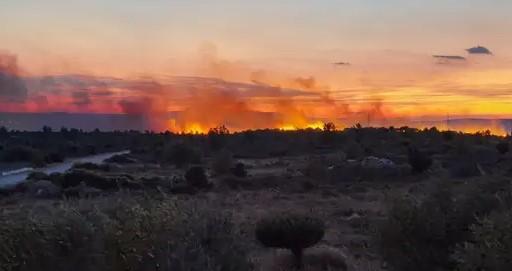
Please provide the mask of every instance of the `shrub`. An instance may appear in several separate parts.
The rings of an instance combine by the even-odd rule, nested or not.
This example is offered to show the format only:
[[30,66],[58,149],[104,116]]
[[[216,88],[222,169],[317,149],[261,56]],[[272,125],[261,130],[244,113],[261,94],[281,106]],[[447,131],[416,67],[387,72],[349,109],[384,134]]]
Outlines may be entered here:
[[325,231],[325,225],[322,220],[306,216],[295,214],[282,214],[277,216],[263,219],[257,224],[255,233],[257,240],[267,247],[289,249],[295,257],[298,266],[302,266],[302,260],[303,250],[316,244],[323,238]]
[[223,125],[213,128],[211,128],[208,133],[208,139],[210,146],[213,150],[218,150],[222,148],[226,145],[227,137],[229,134],[229,130]]
[[496,145],[496,147],[497,151],[501,154],[505,154],[509,152],[510,150],[510,146],[508,142],[501,142]]
[[63,162],[65,158],[63,154],[59,152],[52,152],[48,154],[47,154],[45,158],[45,162],[48,163],[58,163]]
[[454,244],[450,238],[450,225],[453,206],[451,195],[443,193],[441,193],[421,204],[416,203],[411,199],[399,199],[395,201],[390,210],[387,219],[378,229],[378,243],[382,254],[385,260],[397,271],[408,271],[412,270],[425,271],[436,270],[440,267],[452,266],[449,256]]
[[168,147],[164,150],[163,158],[164,162],[168,162],[173,164],[179,167],[183,167],[187,165],[192,163],[196,163],[200,161],[200,156],[197,151],[192,148],[188,145],[183,143],[179,143],[172,146]]
[[48,180],[49,178],[49,177],[46,173],[39,171],[34,171],[30,173],[29,174],[26,179],[29,180]]
[[231,169],[232,174],[237,177],[242,178],[246,177],[247,175],[247,171],[245,165],[245,164],[238,162],[240,163],[236,163],[235,167]]
[[346,158],[349,159],[357,159],[361,158],[364,154],[364,150],[362,146],[357,142],[356,141],[352,141],[346,145],[344,151],[346,154]]
[[32,154],[30,161],[31,165],[35,167],[43,167],[46,165],[47,161],[46,161],[44,156],[41,152],[37,151],[34,151]]
[[417,148],[411,147],[408,150],[408,155],[409,163],[411,166],[414,173],[420,173],[424,172],[430,168],[433,162],[431,157],[420,151]]
[[482,174],[480,170],[476,161],[470,157],[465,159],[465,158],[460,157],[450,163],[449,168],[450,175],[454,178],[466,178],[470,177],[479,176]]
[[104,200],[92,200],[69,201],[53,207],[39,207],[37,211],[24,207],[11,212],[1,212],[0,217],[0,262],[1,270],[10,271],[65,271],[72,270],[83,271],[110,270],[114,271],[131,270],[149,271],[154,270],[192,271],[197,270],[214,271],[218,270],[233,271],[251,271],[251,265],[247,258],[247,249],[237,226],[232,223],[229,214],[208,211],[206,207],[179,203],[166,199],[162,201],[143,200],[135,200],[131,198],[108,198]]
[[478,216],[484,216],[497,209],[505,201],[510,201],[510,193],[505,191],[508,186],[508,182],[491,182],[487,181],[481,186],[467,187],[465,195],[455,198],[451,188],[444,185],[439,185],[421,202],[406,198],[397,199],[393,204],[385,221],[378,227],[377,242],[384,258],[395,270],[400,271],[416,270],[420,271],[441,270],[454,270],[456,263],[452,255],[458,245],[470,240],[471,235],[469,230],[471,225],[475,223]]
[[476,224],[471,227],[472,237],[470,241],[461,245],[455,254],[455,258],[458,262],[458,270],[463,271],[476,271],[480,270],[497,271],[503,271],[512,270],[512,213],[510,210],[504,213],[496,213],[489,217],[481,220]]
[[[348,268],[346,257],[344,253],[337,248],[324,246],[318,246],[320,247],[315,247],[305,252],[303,256],[303,270],[312,271],[342,271],[353,270]],[[284,271],[297,270],[296,263],[293,255],[278,252],[274,255],[272,255],[267,258],[263,258],[261,270],[268,271]]]
[[63,174],[60,185],[64,188],[75,187],[81,184],[82,182],[91,187],[104,190],[110,190],[117,189],[119,185],[115,181],[108,178],[104,176],[102,176],[90,171],[81,169],[75,169]]
[[327,180],[328,178],[329,171],[326,164],[322,160],[314,158],[310,158],[305,164],[303,169],[301,170],[305,177],[306,176],[315,179],[323,181]]
[[229,151],[225,150],[223,150],[216,154],[216,155],[213,159],[212,164],[212,168],[216,175],[223,175],[229,173],[231,169],[233,164],[233,160],[232,155]]
[[10,147],[6,148],[6,149],[2,156],[2,161],[7,162],[18,162],[31,161],[33,155],[35,151],[35,150],[29,147],[19,146],[13,146],[15,147]]
[[205,171],[202,167],[198,166],[195,166],[186,171],[185,178],[188,184],[193,187],[200,188],[204,188],[208,186],[209,186],[208,178],[207,177]]

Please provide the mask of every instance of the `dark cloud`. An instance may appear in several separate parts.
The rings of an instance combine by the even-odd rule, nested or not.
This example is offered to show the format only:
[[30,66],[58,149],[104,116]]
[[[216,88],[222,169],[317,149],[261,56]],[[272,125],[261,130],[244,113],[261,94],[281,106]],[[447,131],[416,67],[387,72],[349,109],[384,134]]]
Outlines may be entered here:
[[138,97],[134,98],[129,98],[121,100],[118,103],[123,113],[130,115],[147,115],[151,113],[152,111],[153,100],[151,98],[147,97]]
[[466,59],[466,58],[462,56],[452,55],[433,55],[434,58],[439,59],[450,60],[465,61]]
[[91,104],[92,102],[89,93],[86,91],[78,91],[72,93],[73,104],[77,106],[86,106]]
[[488,48],[481,46],[475,46],[477,47],[473,47],[465,50],[470,54],[479,54],[492,55],[492,53]]
[[0,54],[0,102],[7,102],[22,103],[27,99],[28,95],[28,91],[24,81],[19,75],[18,68],[17,60],[16,56],[4,54]]
[[99,90],[92,93],[94,94],[92,95],[97,96],[103,97],[106,96],[111,96],[115,93],[109,90]]
[[334,63],[333,64],[333,65],[340,66],[345,66],[352,65],[348,62],[336,62]]

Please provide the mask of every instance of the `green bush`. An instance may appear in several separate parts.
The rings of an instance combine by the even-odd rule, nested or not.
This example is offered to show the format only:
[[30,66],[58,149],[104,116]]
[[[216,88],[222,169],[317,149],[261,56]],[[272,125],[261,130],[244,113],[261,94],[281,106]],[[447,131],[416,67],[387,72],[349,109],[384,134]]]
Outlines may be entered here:
[[257,240],[267,247],[289,249],[294,254],[298,266],[302,266],[302,260],[303,250],[316,244],[323,238],[325,231],[325,225],[322,220],[306,216],[295,214],[282,214],[275,216],[263,219],[257,224],[255,233]]

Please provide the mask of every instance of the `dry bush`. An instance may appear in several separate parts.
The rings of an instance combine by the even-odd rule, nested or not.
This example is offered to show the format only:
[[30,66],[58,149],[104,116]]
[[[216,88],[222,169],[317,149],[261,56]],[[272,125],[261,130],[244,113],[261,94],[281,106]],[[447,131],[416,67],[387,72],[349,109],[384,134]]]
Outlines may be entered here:
[[452,256],[456,248],[462,244],[471,240],[470,226],[477,221],[477,217],[481,217],[512,203],[512,195],[509,180],[499,181],[486,180],[482,183],[475,183],[467,184],[462,195],[446,184],[440,184],[422,201],[405,198],[396,200],[392,206],[386,220],[378,228],[377,240],[384,259],[397,271],[416,270],[420,271],[441,270],[454,270],[457,263]]
[[206,206],[180,203],[167,199],[162,201],[146,200],[133,200],[133,198],[110,198],[92,201],[67,201],[55,207],[33,208],[22,208],[0,214],[0,269],[7,271],[64,271],[75,270],[79,271],[170,270],[184,271],[209,270],[244,271],[252,268],[246,257],[247,250],[236,226],[231,223],[230,215],[223,213],[211,213]]
[[319,219],[299,214],[289,214],[283,213],[260,220],[257,225],[255,232],[257,240],[261,242],[265,247],[288,249],[292,252],[295,257],[296,266],[302,266],[303,262],[303,251],[319,242],[323,238],[325,231],[325,225],[323,221]]
[[[321,246],[319,247],[314,247],[307,251],[305,253],[303,257],[303,266],[301,270],[306,271],[322,271],[326,270],[333,271],[344,271],[348,270],[346,255],[338,249],[331,247]],[[287,251],[279,251],[276,253],[264,257],[259,270],[264,271],[296,271],[295,260],[293,255]]]
[[461,245],[455,254],[455,258],[459,262],[457,270],[466,271],[476,271],[480,270],[495,271],[505,271],[512,270],[512,212],[509,210],[504,213],[496,213],[487,218],[481,219],[476,224],[471,227],[472,237],[470,241]]
[[194,166],[187,170],[186,174],[185,175],[185,179],[187,182],[189,186],[196,188],[205,188],[209,186],[209,181],[204,169],[202,167],[198,166]]
[[216,175],[222,175],[230,173],[233,166],[233,159],[232,155],[229,151],[225,150],[222,150],[217,153],[213,159],[211,165],[212,169]]

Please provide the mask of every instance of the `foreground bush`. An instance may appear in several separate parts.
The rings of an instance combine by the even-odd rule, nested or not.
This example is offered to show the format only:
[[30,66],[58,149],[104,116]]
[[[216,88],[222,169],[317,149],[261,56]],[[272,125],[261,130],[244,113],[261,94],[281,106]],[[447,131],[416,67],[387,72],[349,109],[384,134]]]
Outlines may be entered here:
[[196,206],[185,204],[177,204],[169,200],[158,202],[145,201],[136,202],[128,198],[93,201],[68,202],[56,207],[39,208],[36,212],[24,209],[0,214],[0,269],[7,271],[64,271],[75,270],[79,271],[170,270],[183,271],[216,270],[237,271],[252,270],[246,256],[246,249],[239,233],[227,214],[209,212],[205,206]]
[[512,270],[512,213],[510,210],[504,213],[494,213],[491,217],[483,219],[471,227],[472,235],[471,241],[467,242],[460,246],[455,256],[459,263],[458,270],[465,271],[477,271],[481,270],[492,271],[505,271]]
[[510,202],[510,189],[507,181],[487,181],[481,186],[476,184],[465,192],[464,196],[455,197],[450,187],[443,185],[438,186],[426,199],[420,202],[407,198],[396,200],[390,210],[386,221],[378,227],[378,243],[384,259],[397,271],[416,270],[420,271],[441,270],[454,270],[457,264],[452,255],[458,246],[471,239],[470,227],[477,221],[477,217],[482,217],[499,208],[506,202]]
[[316,244],[323,238],[325,231],[325,225],[321,220],[306,216],[294,214],[283,214],[279,216],[266,218],[258,222],[256,229],[256,238],[266,247],[290,249],[295,257],[297,266],[302,266],[302,262],[303,250]]

